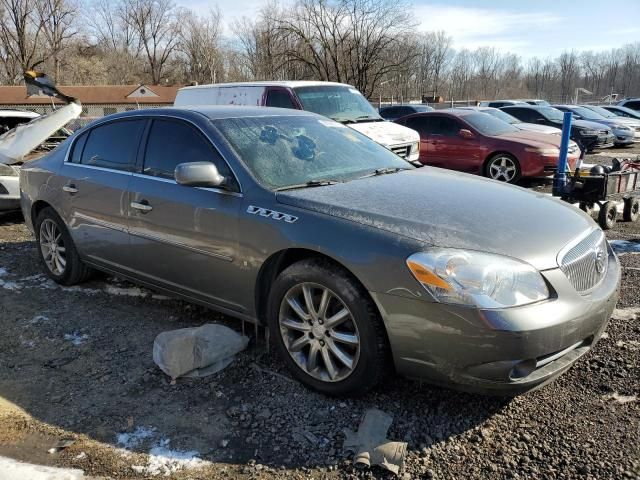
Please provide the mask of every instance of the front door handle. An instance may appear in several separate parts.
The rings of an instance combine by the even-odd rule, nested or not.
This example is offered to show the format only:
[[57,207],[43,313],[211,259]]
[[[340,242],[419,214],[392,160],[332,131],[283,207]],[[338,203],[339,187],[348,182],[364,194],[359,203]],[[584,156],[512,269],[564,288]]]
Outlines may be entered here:
[[146,213],[150,212],[153,208],[146,200],[142,200],[141,202],[131,202],[130,206],[135,209],[141,211],[142,213]]
[[74,194],[78,192],[78,190],[74,184],[66,184],[68,185],[64,185],[62,188],[63,191],[72,194]]

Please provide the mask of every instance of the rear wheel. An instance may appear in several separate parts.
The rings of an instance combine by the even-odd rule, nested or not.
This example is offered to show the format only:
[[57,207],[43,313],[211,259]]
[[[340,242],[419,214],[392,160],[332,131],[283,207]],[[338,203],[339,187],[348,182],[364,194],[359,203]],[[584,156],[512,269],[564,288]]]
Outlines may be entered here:
[[617,214],[617,208],[615,202],[607,201],[602,204],[600,210],[598,217],[598,222],[602,229],[605,230],[611,229],[615,226]]
[[58,283],[65,285],[72,285],[82,282],[90,277],[92,270],[82,262],[64,223],[52,207],[46,207],[38,214],[35,224],[36,241],[38,246],[38,254],[48,276]]
[[390,365],[386,335],[379,315],[367,292],[352,278],[340,268],[328,262],[318,259],[311,259],[296,263],[284,270],[275,281],[270,293],[268,312],[268,322],[277,350],[294,376],[307,386],[328,395],[351,395],[362,394],[377,383],[387,371]]
[[485,169],[485,175],[489,178],[507,183],[514,183],[520,178],[521,172],[519,162],[514,156],[504,153],[498,153],[490,158],[487,162]]
[[636,197],[629,197],[624,200],[624,204],[623,217],[624,221],[630,222],[633,221],[633,222],[637,221],[640,215],[640,200]]

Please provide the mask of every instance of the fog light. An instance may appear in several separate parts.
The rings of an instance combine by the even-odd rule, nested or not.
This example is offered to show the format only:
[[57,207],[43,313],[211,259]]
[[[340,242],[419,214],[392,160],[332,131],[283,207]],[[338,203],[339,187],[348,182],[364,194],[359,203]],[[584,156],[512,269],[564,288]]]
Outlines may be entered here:
[[535,359],[528,359],[530,360],[525,360],[518,363],[513,367],[509,375],[510,380],[519,380],[526,377],[533,372],[536,368],[537,363]]

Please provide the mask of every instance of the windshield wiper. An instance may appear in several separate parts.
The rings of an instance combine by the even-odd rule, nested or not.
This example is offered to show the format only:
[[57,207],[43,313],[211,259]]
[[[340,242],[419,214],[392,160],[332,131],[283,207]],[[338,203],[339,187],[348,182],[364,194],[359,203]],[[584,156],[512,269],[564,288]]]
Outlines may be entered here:
[[406,168],[394,167],[384,167],[386,168],[381,168],[377,169],[370,173],[360,177],[358,178],[364,178],[382,175],[394,173],[401,171],[407,170]]
[[275,189],[275,191],[282,191],[295,189],[316,187],[332,185],[339,183],[338,181],[334,180],[312,180],[307,182],[299,184],[290,185],[281,187]]
[[384,119],[379,117],[374,117],[366,115],[362,115],[355,118],[354,121],[355,123],[367,121],[371,121],[375,122],[380,121],[384,121]]

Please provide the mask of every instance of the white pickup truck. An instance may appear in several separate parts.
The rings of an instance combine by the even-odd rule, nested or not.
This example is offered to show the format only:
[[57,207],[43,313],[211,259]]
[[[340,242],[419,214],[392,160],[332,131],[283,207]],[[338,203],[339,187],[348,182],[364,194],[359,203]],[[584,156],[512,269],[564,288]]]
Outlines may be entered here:
[[278,107],[310,111],[327,117],[344,124],[360,132],[409,161],[418,161],[420,136],[416,131],[394,123],[385,121],[359,91],[351,85],[319,81],[266,81],[258,82],[215,84],[186,87],[179,89],[174,106],[203,105],[237,105]]

